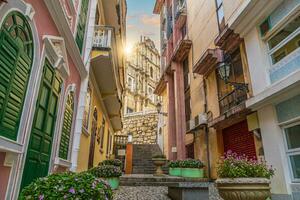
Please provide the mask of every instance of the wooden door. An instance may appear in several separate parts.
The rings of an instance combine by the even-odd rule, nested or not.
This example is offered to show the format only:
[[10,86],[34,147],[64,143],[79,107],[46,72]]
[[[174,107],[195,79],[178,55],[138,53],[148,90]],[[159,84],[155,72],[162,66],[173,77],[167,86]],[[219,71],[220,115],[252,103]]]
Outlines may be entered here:
[[43,72],[43,76],[41,81],[38,98],[37,100],[35,114],[30,136],[22,180],[21,189],[28,185],[37,178],[46,176],[48,175],[49,165],[51,155],[52,147],[52,143],[55,126],[59,98],[61,87],[62,80],[57,76],[55,71],[50,64],[46,58]]
[[90,145],[89,156],[88,167],[89,169],[93,167],[94,165],[94,159],[95,145],[97,130],[97,125],[98,113],[96,108],[95,107],[93,115],[92,128],[91,138]]

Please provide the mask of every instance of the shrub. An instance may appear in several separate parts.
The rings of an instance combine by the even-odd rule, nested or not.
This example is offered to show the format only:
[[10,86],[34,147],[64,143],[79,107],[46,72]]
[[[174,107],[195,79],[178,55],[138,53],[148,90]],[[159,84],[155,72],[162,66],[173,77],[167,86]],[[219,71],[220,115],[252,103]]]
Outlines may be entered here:
[[100,167],[102,165],[111,165],[115,166],[122,167],[122,161],[118,159],[110,159],[108,160],[104,160],[104,161],[99,163]]
[[156,155],[155,155],[151,158],[156,159],[166,159],[166,156],[162,154],[158,154]]
[[37,200],[60,199],[70,199],[72,200],[79,199],[108,200],[112,200],[112,191],[110,187],[104,180],[97,178],[91,174],[87,173],[81,173],[77,174],[68,172],[65,173],[53,174],[43,178],[38,179],[23,189],[20,195],[20,200]]
[[262,161],[259,161],[255,159],[250,159],[247,157],[243,155],[244,156],[239,156],[235,153],[228,151],[220,160],[219,165],[217,169],[218,176],[221,178],[247,178],[245,177],[252,178],[266,178],[270,179],[274,174],[275,170],[271,167],[267,166],[265,161],[261,160]]
[[175,161],[173,161],[169,162],[168,167],[171,168],[179,168],[180,166],[180,162],[182,161],[177,160]]
[[122,171],[121,171],[120,167],[115,166],[111,165],[102,165],[95,167],[89,170],[89,174],[90,173],[97,177],[105,178],[120,177],[122,175]]
[[200,160],[192,159],[188,159],[186,160],[180,161],[179,166],[182,168],[199,168],[199,169],[204,167],[204,165]]

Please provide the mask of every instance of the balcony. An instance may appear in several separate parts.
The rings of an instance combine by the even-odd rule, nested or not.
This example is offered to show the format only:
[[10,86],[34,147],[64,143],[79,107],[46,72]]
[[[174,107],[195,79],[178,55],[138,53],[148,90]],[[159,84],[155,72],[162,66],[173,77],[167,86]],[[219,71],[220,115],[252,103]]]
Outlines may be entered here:
[[184,39],[179,40],[177,46],[176,46],[172,56],[172,60],[176,62],[183,62],[184,60],[187,56],[190,50],[192,45],[192,41],[186,38],[182,38]]
[[[226,113],[235,108],[239,109],[239,105],[244,104],[247,99],[247,90],[240,90],[236,89],[231,92],[220,98],[219,99],[220,112],[221,114],[222,115]],[[240,112],[237,110],[235,110],[231,113],[235,113]],[[243,107],[242,109],[244,109]]]
[[93,47],[91,63],[91,76],[94,76],[97,86],[101,94],[102,99],[105,106],[114,130],[116,131],[122,129],[121,112],[120,114],[121,106],[121,95],[122,87],[120,82],[119,65],[119,61],[118,46],[115,40],[115,33],[114,28],[105,26],[95,26],[93,42]]
[[300,70],[300,48],[298,48],[291,53],[280,61],[274,65],[272,67],[269,72],[270,74],[270,79],[272,84],[280,80],[298,70]]
[[93,49],[100,50],[110,50],[112,46],[112,36],[113,28],[104,26],[95,26],[93,41]]

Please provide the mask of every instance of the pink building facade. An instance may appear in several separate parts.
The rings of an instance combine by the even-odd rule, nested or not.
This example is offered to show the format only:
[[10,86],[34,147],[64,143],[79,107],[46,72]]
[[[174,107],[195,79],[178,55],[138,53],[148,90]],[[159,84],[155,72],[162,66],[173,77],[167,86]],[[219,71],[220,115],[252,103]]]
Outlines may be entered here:
[[[20,190],[35,179],[57,171],[74,170],[79,142],[76,133],[81,131],[81,121],[78,114],[81,110],[82,99],[87,83],[88,71],[84,63],[87,56],[85,40],[88,34],[86,20],[92,0],[58,0],[54,1],[42,0],[15,0],[5,2],[0,0],[0,60],[1,80],[5,80],[0,83],[0,190],[0,199],[17,199]],[[70,113],[71,124],[68,124],[65,113]],[[68,131],[64,127],[69,127]]]

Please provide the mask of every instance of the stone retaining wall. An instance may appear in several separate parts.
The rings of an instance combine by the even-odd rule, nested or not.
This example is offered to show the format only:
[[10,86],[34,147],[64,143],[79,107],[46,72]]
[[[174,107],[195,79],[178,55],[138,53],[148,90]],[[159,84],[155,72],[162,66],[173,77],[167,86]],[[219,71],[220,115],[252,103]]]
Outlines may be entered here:
[[127,136],[130,132],[133,136],[133,144],[156,144],[157,142],[157,129],[158,117],[157,112],[153,111],[146,111],[148,112],[143,112],[133,113],[126,115],[123,118],[123,130],[116,133],[116,135],[125,135]]

